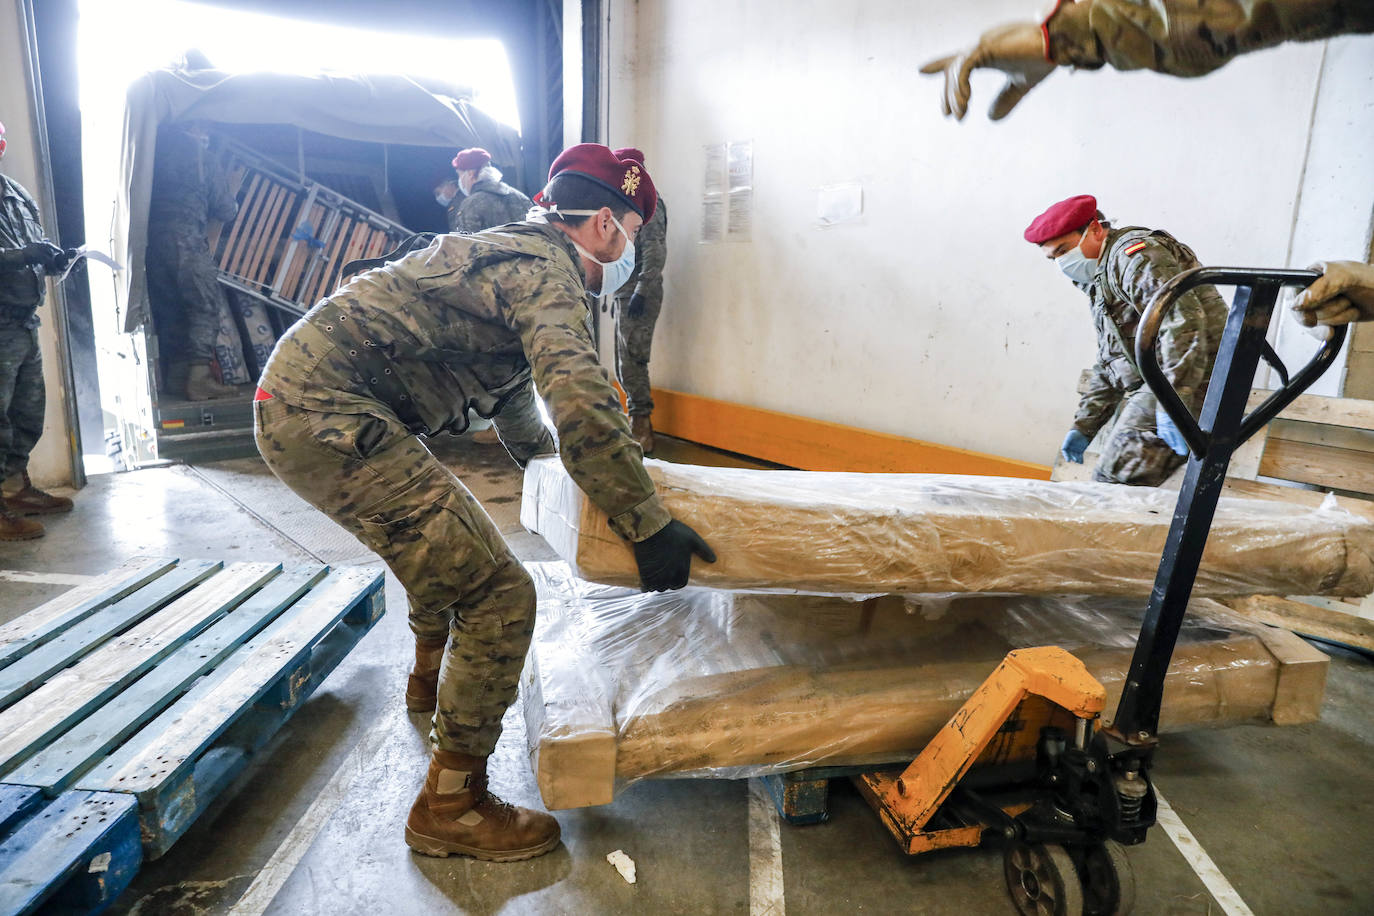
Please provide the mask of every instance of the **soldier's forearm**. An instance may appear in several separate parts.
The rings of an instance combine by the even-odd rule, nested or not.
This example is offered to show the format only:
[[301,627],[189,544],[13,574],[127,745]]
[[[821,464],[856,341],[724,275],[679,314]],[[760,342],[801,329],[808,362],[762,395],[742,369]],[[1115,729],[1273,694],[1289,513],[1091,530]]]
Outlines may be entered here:
[[1057,64],[1093,69],[1109,64],[1119,70],[1148,69],[1179,76],[1198,76],[1215,70],[1236,56],[1292,40],[1315,40],[1337,35],[1374,32],[1374,4],[1357,0],[1212,0],[1204,5],[1192,0],[1081,0],[1059,3],[1044,25],[1048,57]]

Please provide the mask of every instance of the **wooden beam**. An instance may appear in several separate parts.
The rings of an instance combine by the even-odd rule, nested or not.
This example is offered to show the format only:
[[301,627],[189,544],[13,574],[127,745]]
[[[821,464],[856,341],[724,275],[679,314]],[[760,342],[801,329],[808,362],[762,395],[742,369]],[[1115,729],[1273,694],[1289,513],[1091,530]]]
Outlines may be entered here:
[[667,435],[803,470],[963,474],[1048,480],[1051,472],[1048,466],[762,409],[665,389],[653,389],[655,428]]
[[1374,456],[1367,452],[1275,438],[1270,438],[1259,465],[1259,475],[1361,493],[1374,493]]
[[1312,605],[1305,602],[1274,596],[1256,596],[1247,598],[1229,599],[1222,601],[1235,612],[1250,619],[1298,633],[1374,652],[1374,621],[1350,614]]
[[[1350,398],[1334,398],[1310,395],[1301,395],[1278,415],[1279,419],[1290,420],[1369,430],[1374,430],[1374,401]],[[1270,390],[1254,388],[1250,396],[1248,409],[1252,410],[1274,393]]]

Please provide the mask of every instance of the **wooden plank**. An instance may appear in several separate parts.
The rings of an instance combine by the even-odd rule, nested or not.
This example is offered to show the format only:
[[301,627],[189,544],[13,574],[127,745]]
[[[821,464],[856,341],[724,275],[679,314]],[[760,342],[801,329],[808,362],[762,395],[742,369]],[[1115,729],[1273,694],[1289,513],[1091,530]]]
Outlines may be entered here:
[[1374,494],[1374,459],[1366,452],[1271,438],[1260,463],[1260,475],[1361,493]]
[[244,230],[259,205],[265,186],[262,174],[255,171],[250,182],[248,191],[240,207],[232,228],[229,239],[219,260],[219,270],[231,272],[230,265],[238,261],[246,237]]
[[221,562],[193,561],[184,563],[124,598],[98,611],[39,648],[20,657],[0,672],[0,708],[4,708],[31,691],[50,675],[156,611],[221,568]]
[[43,804],[42,792],[33,787],[25,786],[0,784],[0,836],[8,835],[17,825]]
[[64,794],[26,822],[0,844],[0,912],[7,914],[35,913],[41,906],[44,912],[101,912],[127,887],[143,861],[136,804],[132,798],[111,793],[72,792]]
[[[1374,430],[1374,401],[1354,398],[1335,398],[1310,395],[1301,395],[1278,415],[1279,419],[1291,420],[1368,430]],[[1274,393],[1265,389],[1253,389],[1246,409],[1252,410]]]
[[1301,601],[1273,596],[1256,596],[1247,598],[1229,599],[1223,602],[1235,612],[1256,621],[1298,633],[1374,652],[1374,621],[1330,608],[1318,607]]
[[174,567],[176,559],[135,557],[109,572],[72,589],[0,627],[0,668],[10,663],[16,656],[30,652],[63,632],[96,611],[125,597]]
[[353,228],[353,220],[339,213],[336,227],[327,245],[325,258],[318,264],[318,270],[313,282],[311,301],[317,301],[331,291],[332,278],[336,275],[335,270],[339,254],[342,250],[346,240]]
[[1259,481],[1228,479],[1224,489],[1224,495],[1281,502],[1288,502],[1310,506],[1320,506],[1330,497],[1340,508],[1367,519],[1374,520],[1374,501],[1344,496],[1332,496],[1323,490],[1314,490]]
[[286,570],[251,598],[158,664],[156,668],[89,715],[79,724],[21,766],[3,776],[7,782],[43,788],[50,796],[68,787],[80,775],[161,710],[322,579],[329,568],[316,566]]
[[59,732],[86,715],[252,593],[280,571],[280,564],[237,562],[112,641],[88,654],[72,667],[56,675],[0,715],[0,769],[11,767],[34,754]]
[[338,662],[377,621],[384,610],[381,572],[357,567],[332,571],[326,579],[258,635],[234,652],[220,666],[76,783],[80,788],[134,793],[139,800],[146,855],[153,857],[163,854],[317,687]]
[[278,183],[273,182],[265,204],[256,215],[255,222],[247,228],[250,240],[244,259],[234,273],[247,280],[253,267],[259,260],[266,241],[266,231],[270,221],[278,210],[286,189]]
[[288,199],[294,203],[295,195],[284,186],[281,185],[259,232],[253,255],[245,271],[245,276],[254,283],[264,282],[262,275],[271,262],[268,252],[274,251],[279,240],[279,224],[284,207],[289,213]]
[[671,436],[803,470],[943,473],[1011,477],[1048,480],[1052,471],[1048,466],[762,409],[665,389],[654,388],[655,428]]

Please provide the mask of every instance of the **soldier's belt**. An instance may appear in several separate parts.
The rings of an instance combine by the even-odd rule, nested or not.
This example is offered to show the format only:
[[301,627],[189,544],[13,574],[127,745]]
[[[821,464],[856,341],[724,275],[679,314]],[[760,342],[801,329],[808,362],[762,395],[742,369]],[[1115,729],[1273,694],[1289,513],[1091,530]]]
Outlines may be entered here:
[[422,419],[408,390],[398,377],[390,360],[378,343],[370,338],[356,319],[349,316],[330,302],[320,308],[312,323],[348,355],[352,367],[371,395],[394,412],[411,433],[418,435],[429,435],[432,431]]

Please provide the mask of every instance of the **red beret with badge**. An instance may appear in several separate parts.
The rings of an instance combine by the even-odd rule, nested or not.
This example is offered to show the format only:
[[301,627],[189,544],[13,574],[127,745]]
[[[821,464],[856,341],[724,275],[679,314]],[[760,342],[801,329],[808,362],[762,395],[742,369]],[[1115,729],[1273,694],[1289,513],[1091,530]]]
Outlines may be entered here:
[[[549,170],[549,182],[559,175],[572,174],[580,176],[607,189],[623,201],[646,222],[652,217],[657,205],[657,194],[651,178],[641,161],[619,155],[602,144],[584,143],[567,148],[555,159]],[[547,206],[547,188],[535,196],[535,202]]]
[[630,159],[635,161],[642,165],[645,163],[645,157],[643,152],[637,148],[627,147],[613,150],[614,155],[623,160]]
[[1038,245],[1070,232],[1081,230],[1096,218],[1098,208],[1095,197],[1088,195],[1078,195],[1055,203],[1034,219],[1023,233],[1025,240]]
[[459,152],[452,161],[453,168],[459,171],[479,170],[492,162],[491,154],[483,148],[468,148]]

